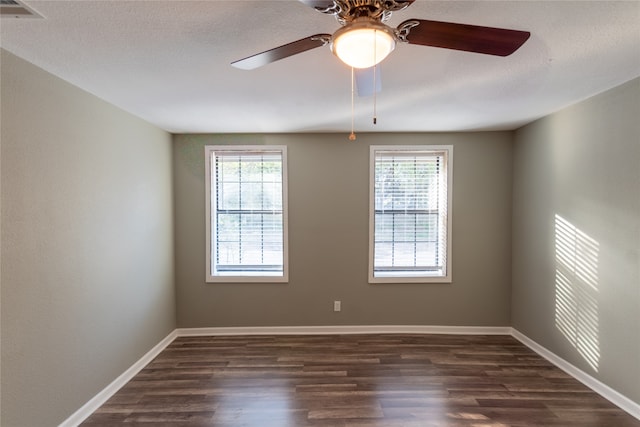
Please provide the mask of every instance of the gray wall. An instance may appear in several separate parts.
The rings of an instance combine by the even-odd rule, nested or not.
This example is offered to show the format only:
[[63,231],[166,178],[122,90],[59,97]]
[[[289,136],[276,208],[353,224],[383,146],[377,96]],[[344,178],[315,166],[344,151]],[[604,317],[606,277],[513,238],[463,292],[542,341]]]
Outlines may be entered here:
[[[177,311],[179,327],[354,325],[433,325],[510,326],[512,133],[504,132],[441,134],[359,134],[357,141],[349,142],[346,134],[195,135],[174,136],[174,168]],[[453,284],[367,284],[368,248],[368,215],[369,147],[373,144],[454,144],[453,225]],[[288,146],[290,280],[289,284],[205,284],[205,245],[204,148],[206,144],[280,144]],[[333,300],[342,300],[342,313],[332,312]]]
[[175,304],[173,282],[171,147],[170,135],[126,113],[2,50],[1,63],[2,118],[1,139],[1,229],[2,425],[36,427],[58,425],[122,373],[175,328]]
[[563,358],[640,404],[640,78],[625,84],[519,129],[516,134],[514,153],[513,250],[513,282],[512,323],[515,328]]

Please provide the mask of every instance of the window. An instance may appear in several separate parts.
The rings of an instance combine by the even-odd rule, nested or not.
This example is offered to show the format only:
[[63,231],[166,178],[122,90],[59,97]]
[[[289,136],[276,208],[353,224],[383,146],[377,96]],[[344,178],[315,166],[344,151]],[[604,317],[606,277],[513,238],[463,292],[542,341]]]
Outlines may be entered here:
[[369,283],[392,282],[451,282],[451,232],[452,146],[372,146],[370,153],[370,206]]
[[287,177],[286,146],[206,146],[205,151],[206,156],[207,260],[207,282],[286,282],[288,278],[287,213]]

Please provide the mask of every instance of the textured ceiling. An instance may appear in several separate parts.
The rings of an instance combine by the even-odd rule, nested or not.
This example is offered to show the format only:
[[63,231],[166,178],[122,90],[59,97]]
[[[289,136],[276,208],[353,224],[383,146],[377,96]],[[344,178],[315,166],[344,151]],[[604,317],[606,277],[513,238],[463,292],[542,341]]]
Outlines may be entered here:
[[[299,1],[187,1],[46,1],[26,0],[26,4],[46,19],[1,19],[0,45],[5,49],[127,111],[169,131],[177,133],[212,132],[268,132],[349,131],[351,126],[351,72],[325,46],[248,72],[231,67],[230,62],[316,33],[332,33],[340,26],[334,18],[317,12]],[[409,17],[531,31],[532,36],[518,51],[506,58],[427,47],[402,44],[382,63],[382,91],[376,96],[378,125],[372,123],[373,97],[357,97],[355,103],[355,131],[446,131],[512,129],[640,75],[640,1],[417,1],[406,10],[394,13],[388,24],[394,27]]]

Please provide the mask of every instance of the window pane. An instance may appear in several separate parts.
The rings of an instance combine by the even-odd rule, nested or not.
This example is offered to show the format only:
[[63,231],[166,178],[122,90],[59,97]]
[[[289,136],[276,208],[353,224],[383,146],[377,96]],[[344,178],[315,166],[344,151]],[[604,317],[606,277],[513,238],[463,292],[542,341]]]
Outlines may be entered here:
[[430,241],[435,242],[438,237],[437,223],[438,219],[438,213],[428,214],[422,213],[424,214],[416,214],[416,240],[424,242],[425,241]]
[[219,242],[218,250],[217,255],[218,255],[217,264],[222,265],[235,265],[239,264],[239,242],[235,241],[227,241],[225,242]]
[[393,267],[412,267],[416,266],[415,259],[415,248],[413,242],[396,242],[394,245],[394,252]]
[[262,265],[262,254],[260,242],[252,239],[248,239],[243,242],[241,249],[241,262],[240,264],[245,266],[258,265]]
[[231,158],[226,159],[220,159],[218,163],[218,167],[219,179],[225,182],[238,182],[239,167],[239,163],[237,158]]
[[390,215],[382,213],[375,213],[375,242],[392,241],[393,239],[393,215]]
[[416,244],[416,265],[424,267],[431,268],[435,267],[438,263],[436,257],[436,242],[420,242]]
[[262,186],[260,182],[250,182],[244,181],[244,176],[240,186],[240,192],[241,202],[239,208],[243,210],[258,210],[262,209]]
[[282,183],[276,182],[268,182],[263,184],[262,185],[262,209],[267,210],[282,210]]
[[239,157],[241,162],[240,169],[241,179],[245,182],[261,182],[261,156],[244,155]]
[[240,237],[240,219],[239,215],[235,214],[218,214],[217,219],[217,242],[238,242]]
[[393,242],[375,242],[375,264],[377,268],[388,267],[393,266],[392,256],[393,252]]
[[219,185],[219,189],[217,201],[218,203],[218,209],[228,210],[233,209],[239,209],[240,193],[240,188],[238,182],[228,182],[222,181],[222,185]]

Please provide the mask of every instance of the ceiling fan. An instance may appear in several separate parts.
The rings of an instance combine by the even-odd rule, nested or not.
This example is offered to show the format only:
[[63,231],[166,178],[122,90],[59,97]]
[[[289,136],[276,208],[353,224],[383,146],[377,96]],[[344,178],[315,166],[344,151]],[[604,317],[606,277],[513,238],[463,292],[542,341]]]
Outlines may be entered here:
[[412,4],[415,0],[298,0],[319,12],[334,16],[342,26],[333,34],[316,34],[257,54],[232,62],[233,67],[249,70],[328,44],[332,52],[346,64],[357,69],[367,69],[377,64],[392,52],[398,42],[451,49],[500,56],[508,56],[522,46],[530,36],[530,32],[456,23],[416,19],[410,19],[403,22],[395,29],[385,24],[393,12],[403,10]]

